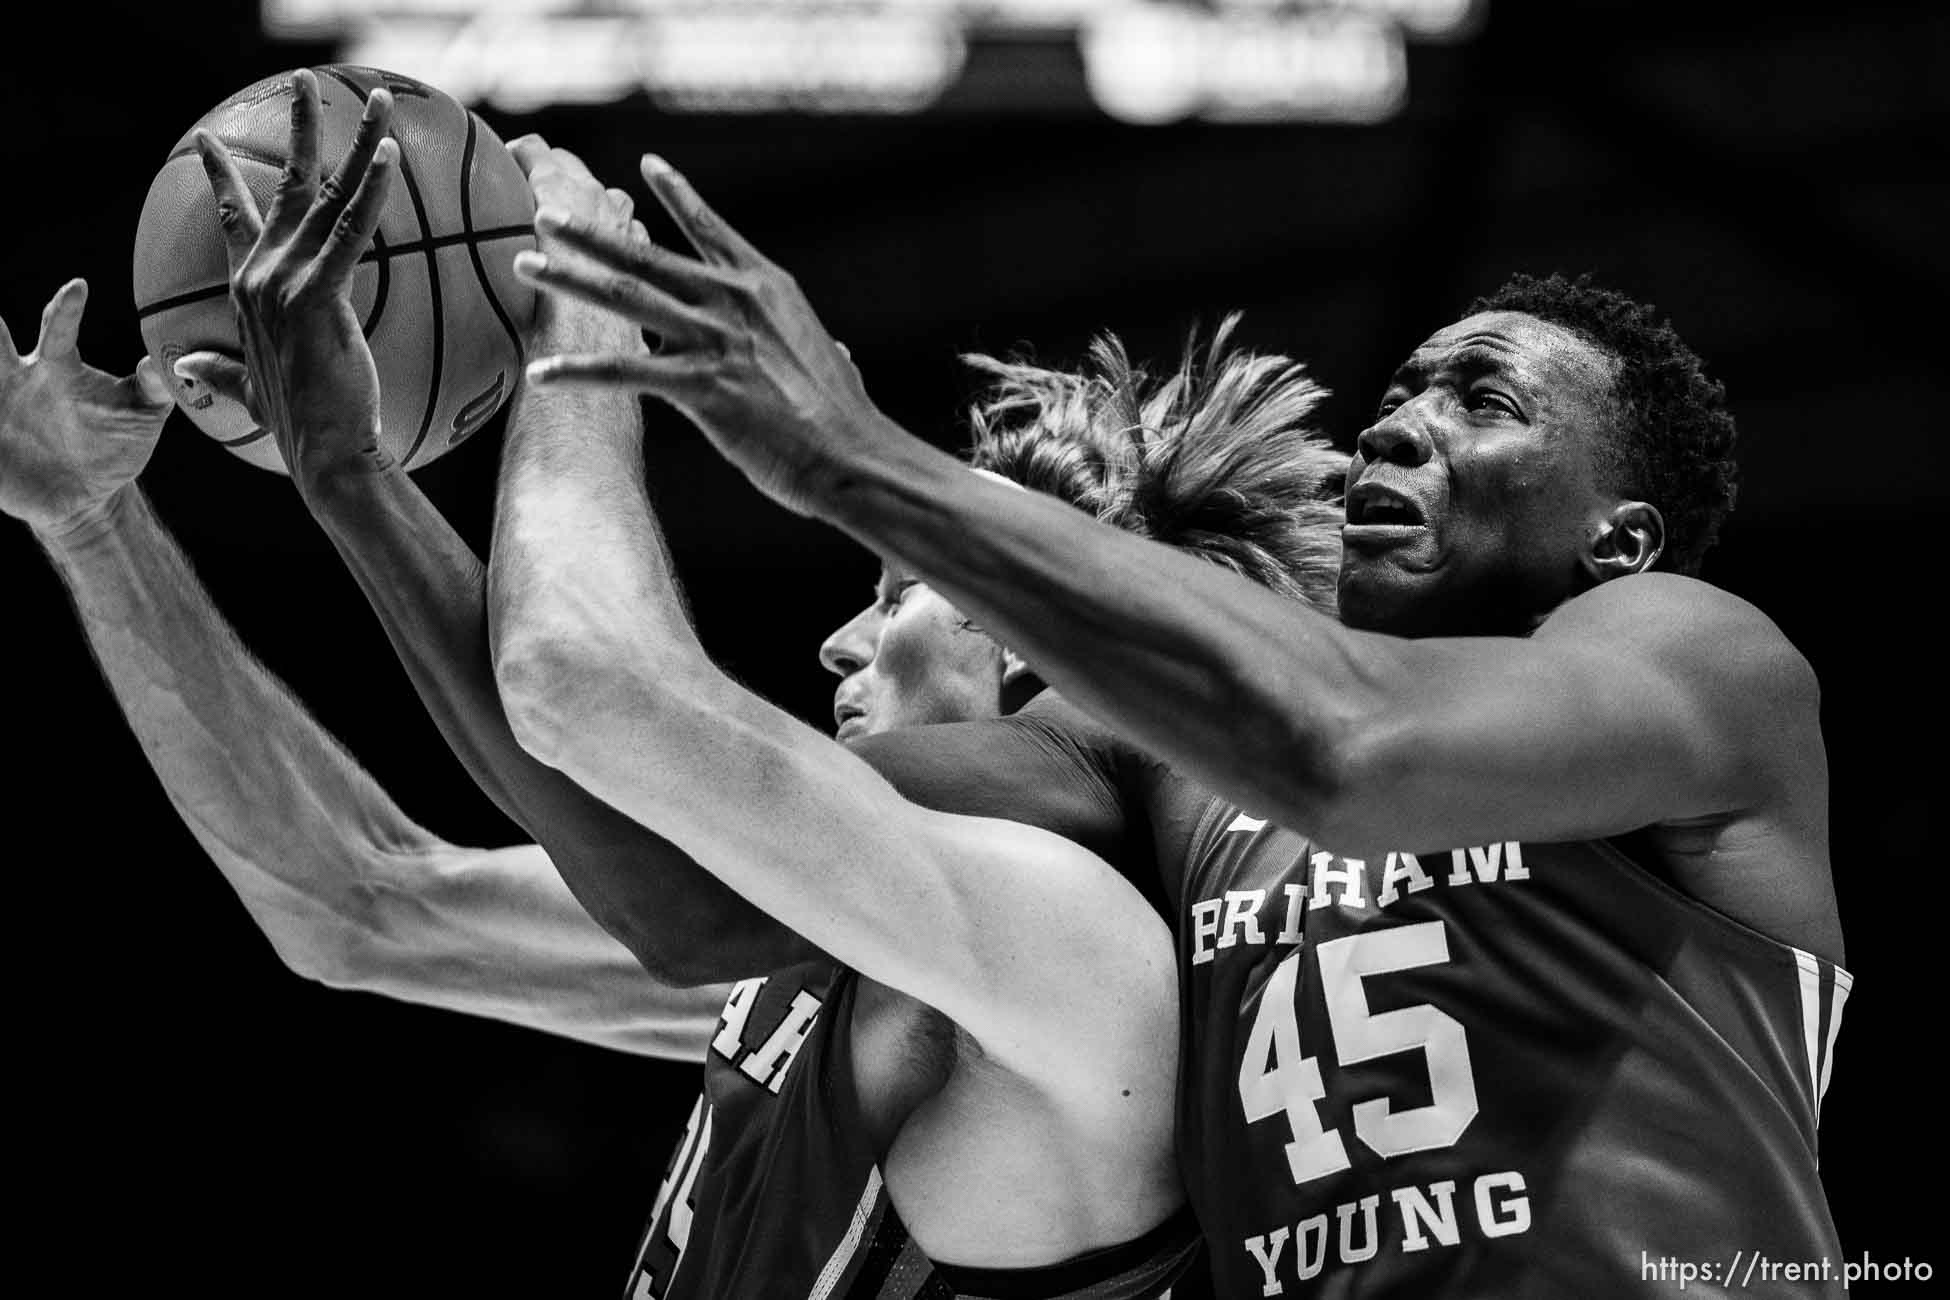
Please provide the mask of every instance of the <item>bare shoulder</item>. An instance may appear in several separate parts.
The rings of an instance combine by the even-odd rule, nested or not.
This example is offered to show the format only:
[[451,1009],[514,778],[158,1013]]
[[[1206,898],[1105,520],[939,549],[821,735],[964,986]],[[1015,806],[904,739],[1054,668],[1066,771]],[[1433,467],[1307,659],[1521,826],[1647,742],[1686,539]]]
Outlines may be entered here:
[[1819,688],[1812,666],[1772,620],[1750,602],[1697,579],[1667,574],[1644,574],[1608,582],[1566,603],[1538,629],[1538,642],[1604,658],[1633,689],[1630,697],[1637,712],[1657,717],[1691,757],[1685,768],[1723,797],[1710,803],[1715,823],[1733,828],[1757,818],[1784,828],[1826,822],[1827,770],[1819,723]]
[[1813,667],[1776,624],[1753,604],[1706,582],[1677,575],[1647,574],[1603,584],[1561,607],[1538,632],[1539,640],[1586,644],[1600,653],[1635,655],[1669,692],[1694,739],[1736,796],[1719,815],[1663,823],[1647,828],[1677,883],[1702,901],[1772,937],[1839,960],[1842,953],[1828,849],[1828,768],[1819,719],[1820,689]]
[[1735,668],[1762,655],[1767,666],[1778,666],[1791,661],[1807,666],[1780,628],[1759,608],[1743,598],[1700,579],[1656,571],[1603,583],[1562,604],[1539,628],[1539,638],[1577,637],[1600,634],[1652,648],[1686,650],[1725,660]]
[[1649,669],[1665,674],[1705,706],[1720,705],[1738,713],[1753,710],[1776,714],[1784,710],[1812,722],[1819,708],[1819,686],[1812,666],[1775,623],[1755,605],[1706,581],[1674,574],[1648,573],[1604,583],[1565,603],[1546,620],[1535,635],[1539,643],[1634,657]]

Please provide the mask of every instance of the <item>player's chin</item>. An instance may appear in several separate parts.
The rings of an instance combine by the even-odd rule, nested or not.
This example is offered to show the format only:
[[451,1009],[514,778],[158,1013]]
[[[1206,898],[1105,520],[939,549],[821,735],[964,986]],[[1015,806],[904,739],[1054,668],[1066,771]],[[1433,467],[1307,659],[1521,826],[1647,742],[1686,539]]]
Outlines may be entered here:
[[1412,621],[1412,614],[1425,597],[1431,577],[1427,567],[1395,547],[1372,550],[1351,547],[1344,550],[1338,580],[1337,602],[1341,621],[1351,628],[1390,631]]

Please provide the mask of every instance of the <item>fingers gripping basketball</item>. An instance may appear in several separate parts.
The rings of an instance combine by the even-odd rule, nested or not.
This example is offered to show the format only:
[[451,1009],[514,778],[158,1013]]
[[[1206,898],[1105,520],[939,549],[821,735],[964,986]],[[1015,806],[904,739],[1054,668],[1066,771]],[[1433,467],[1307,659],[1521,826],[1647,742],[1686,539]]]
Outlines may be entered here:
[[[409,78],[363,67],[320,67],[320,184],[330,179],[354,138],[368,91],[384,86],[393,95],[392,135],[400,147],[399,169],[372,241],[353,272],[352,301],[380,374],[382,440],[410,469],[428,463],[481,427],[511,394],[522,362],[522,336],[534,313],[534,293],[511,272],[514,252],[532,247],[532,199],[523,173],[492,130],[448,95]],[[197,351],[242,355],[229,298],[229,263],[213,196],[191,137],[200,128],[219,138],[235,161],[259,212],[268,212],[289,158],[291,95],[289,74],[279,74],[234,94],[185,132],[153,181],[138,225],[133,283],[144,342],[168,373],[180,404],[198,426],[242,458],[267,469],[284,470],[275,442],[234,396],[175,372],[175,362]]]

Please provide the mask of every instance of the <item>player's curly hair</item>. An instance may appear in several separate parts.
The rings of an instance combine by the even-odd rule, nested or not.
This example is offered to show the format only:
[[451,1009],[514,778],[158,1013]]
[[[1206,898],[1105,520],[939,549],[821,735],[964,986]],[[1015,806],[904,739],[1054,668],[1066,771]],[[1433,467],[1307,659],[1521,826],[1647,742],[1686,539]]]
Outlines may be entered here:
[[1206,348],[1191,333],[1177,370],[1159,382],[1133,363],[1122,343],[1109,333],[1093,341],[1087,365],[1071,373],[975,354],[963,359],[993,380],[968,416],[974,439],[970,463],[1071,502],[1116,526],[1188,552],[1332,613],[1340,558],[1341,494],[1348,459],[1307,423],[1326,393],[1290,358],[1227,348],[1240,317],[1226,317]]
[[1615,436],[1608,440],[1607,456],[1615,490],[1657,506],[1666,524],[1665,548],[1654,567],[1693,576],[1735,503],[1738,472],[1734,457],[1735,423],[1725,406],[1724,386],[1703,373],[1702,362],[1652,306],[1594,284],[1588,273],[1571,280],[1554,273],[1546,278],[1517,274],[1493,293],[1475,300],[1465,313],[1515,310],[1573,331],[1618,361],[1612,394]]

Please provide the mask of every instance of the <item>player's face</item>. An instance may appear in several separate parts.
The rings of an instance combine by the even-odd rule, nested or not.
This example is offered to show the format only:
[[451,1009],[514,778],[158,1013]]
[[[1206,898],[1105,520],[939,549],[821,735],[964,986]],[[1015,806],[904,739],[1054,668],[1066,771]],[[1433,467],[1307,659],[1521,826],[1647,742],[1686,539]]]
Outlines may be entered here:
[[1349,472],[1339,596],[1342,619],[1351,626],[1411,635],[1525,632],[1584,583],[1581,557],[1616,498],[1601,489],[1596,456],[1610,416],[1611,357],[1567,330],[1518,312],[1473,315],[1442,330],[1418,347],[1393,378],[1372,425],[1360,434]]
[[970,627],[958,610],[929,587],[890,568],[883,568],[872,603],[831,635],[821,647],[820,662],[843,679],[834,696],[834,714],[839,740],[901,727],[999,716],[1002,711],[1004,662],[1000,650],[987,635]]

